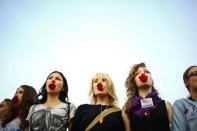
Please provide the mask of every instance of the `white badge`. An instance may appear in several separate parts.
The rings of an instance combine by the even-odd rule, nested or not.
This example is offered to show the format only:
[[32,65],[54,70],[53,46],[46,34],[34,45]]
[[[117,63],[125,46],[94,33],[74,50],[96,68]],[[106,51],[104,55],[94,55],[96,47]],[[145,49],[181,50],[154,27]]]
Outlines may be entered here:
[[148,98],[144,99],[141,99],[141,104],[142,108],[152,107],[153,106],[153,102],[152,98]]

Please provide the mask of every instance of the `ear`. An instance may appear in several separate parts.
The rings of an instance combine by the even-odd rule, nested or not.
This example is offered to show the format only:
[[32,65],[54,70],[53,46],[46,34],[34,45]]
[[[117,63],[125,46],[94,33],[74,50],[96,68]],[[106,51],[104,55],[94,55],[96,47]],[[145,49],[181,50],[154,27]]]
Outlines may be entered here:
[[185,85],[188,91],[190,90],[189,87],[190,89],[189,79],[185,80],[184,81]]
[[187,88],[189,88],[190,84],[189,83],[189,79],[185,79],[187,80],[184,80],[184,83]]

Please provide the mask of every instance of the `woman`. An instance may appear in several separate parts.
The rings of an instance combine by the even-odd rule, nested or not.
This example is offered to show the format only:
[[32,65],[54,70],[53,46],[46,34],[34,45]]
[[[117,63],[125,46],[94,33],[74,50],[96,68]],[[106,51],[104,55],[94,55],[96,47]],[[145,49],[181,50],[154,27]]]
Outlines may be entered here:
[[15,108],[13,103],[12,103],[11,99],[4,99],[0,104],[0,122],[1,120],[0,125],[0,130],[2,130],[7,129],[8,131],[8,127],[9,125],[9,129],[14,129],[12,128],[17,129],[15,128],[16,126],[18,130],[19,129],[19,125],[18,124],[15,126],[13,125],[12,127],[11,124],[8,124],[17,117],[16,110],[16,108]]
[[35,102],[37,98],[37,94],[35,89],[33,87],[26,85],[21,85],[17,90],[12,100],[10,101],[9,106],[9,110],[7,115],[3,121],[2,124],[4,126],[4,130],[25,130],[28,126],[28,122],[26,120],[27,114],[28,116],[29,109]]
[[144,130],[151,131],[170,131],[170,126],[172,119],[172,107],[170,103],[161,99],[158,95],[158,91],[154,88],[153,84],[153,80],[149,71],[144,63],[140,63],[133,66],[125,83],[125,87],[126,85],[128,99],[123,109],[122,115],[123,115],[125,125],[133,131],[146,131]]
[[58,71],[53,71],[55,72],[50,73],[40,91],[38,95],[39,100],[38,98],[37,104],[33,105],[30,109],[27,119],[29,121],[30,129],[32,131],[65,131],[68,127],[71,119],[73,118],[75,110],[75,106],[72,104],[68,102],[68,88],[67,81],[63,74],[62,73]]
[[91,104],[86,104],[80,105],[77,109],[76,113],[73,120],[73,124],[71,130],[72,131],[90,131],[88,130],[95,131],[124,131],[124,127],[121,115],[121,111],[116,105],[117,99],[116,94],[114,89],[114,85],[111,79],[107,74],[102,73],[98,73],[92,78],[91,83],[90,90],[89,94],[91,99]]

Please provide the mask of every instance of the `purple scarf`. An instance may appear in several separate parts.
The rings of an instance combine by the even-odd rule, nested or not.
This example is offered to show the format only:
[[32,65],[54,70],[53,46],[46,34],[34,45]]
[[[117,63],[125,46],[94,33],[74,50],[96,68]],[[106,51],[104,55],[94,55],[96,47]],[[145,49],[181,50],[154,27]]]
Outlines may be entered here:
[[[150,114],[151,108],[153,107],[142,108],[141,104],[140,100],[141,102],[141,99],[144,99],[140,96],[136,96],[133,101],[132,108],[131,106],[130,112],[136,116],[140,119],[146,114]],[[156,92],[152,92],[148,94],[145,98],[152,98],[153,102],[154,107],[155,106],[160,103],[161,99]]]

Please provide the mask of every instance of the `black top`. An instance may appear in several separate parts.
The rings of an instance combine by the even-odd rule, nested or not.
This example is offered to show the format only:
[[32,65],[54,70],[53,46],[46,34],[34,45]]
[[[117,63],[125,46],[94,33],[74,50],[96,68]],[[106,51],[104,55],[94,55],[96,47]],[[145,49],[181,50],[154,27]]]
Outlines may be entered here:
[[[95,105],[83,104],[85,105],[80,105],[77,109],[74,117],[73,122],[71,129],[71,131],[84,131],[88,125],[92,122],[97,115],[101,113],[101,107],[104,111],[107,107],[108,106]],[[117,112],[111,113],[108,115],[104,117],[104,120],[102,124],[98,123],[90,130],[93,131],[125,131],[124,126],[121,115],[121,111],[119,111]],[[108,107],[109,108],[111,108],[111,106]]]
[[132,131],[170,131],[169,122],[168,118],[167,111],[166,107],[165,102],[163,99],[157,106],[152,108],[150,114],[147,116],[143,116],[143,118],[141,119],[137,118],[134,114],[131,114],[131,127]]

